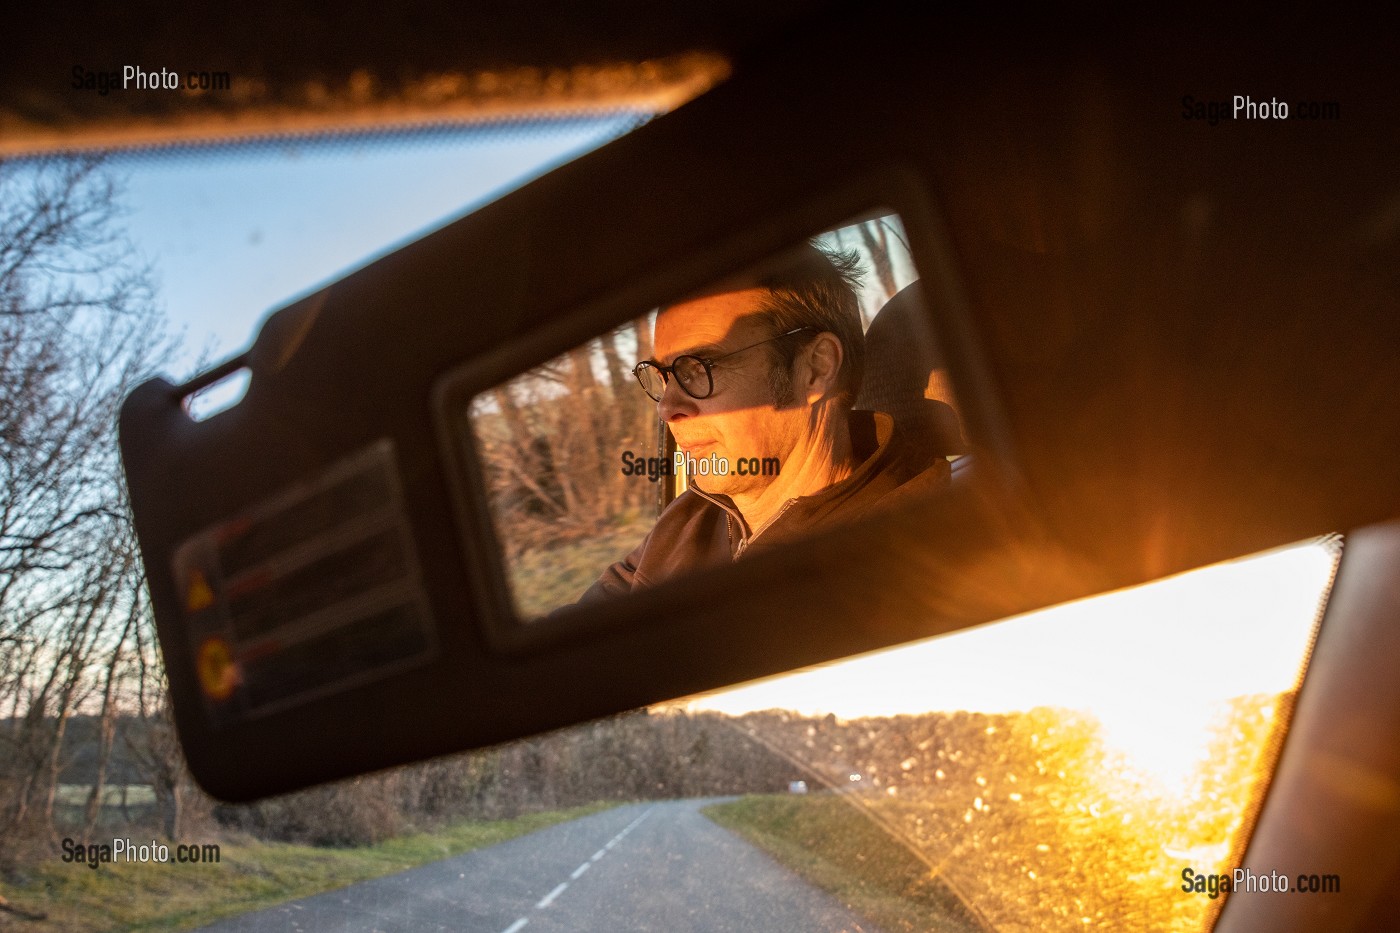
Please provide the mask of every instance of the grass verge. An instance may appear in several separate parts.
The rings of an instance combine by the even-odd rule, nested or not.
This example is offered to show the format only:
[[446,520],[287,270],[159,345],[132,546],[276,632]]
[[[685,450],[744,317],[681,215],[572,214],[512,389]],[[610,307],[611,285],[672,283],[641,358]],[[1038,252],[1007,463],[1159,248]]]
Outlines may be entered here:
[[888,933],[979,933],[983,930],[958,898],[931,873],[927,865],[850,801],[832,794],[747,796],[737,801],[709,806],[702,811],[711,820],[745,838],[810,883],[826,891]]
[[397,872],[493,844],[608,808],[614,804],[602,803],[569,809],[530,814],[512,820],[463,822],[438,831],[398,837],[373,846],[349,849],[334,849],[276,843],[222,844],[218,864],[143,864],[103,863],[96,869],[54,859],[26,868],[22,883],[0,883],[0,897],[25,910],[48,915],[43,921],[23,921],[0,913],[0,929],[37,932],[170,931],[191,929],[220,919]]

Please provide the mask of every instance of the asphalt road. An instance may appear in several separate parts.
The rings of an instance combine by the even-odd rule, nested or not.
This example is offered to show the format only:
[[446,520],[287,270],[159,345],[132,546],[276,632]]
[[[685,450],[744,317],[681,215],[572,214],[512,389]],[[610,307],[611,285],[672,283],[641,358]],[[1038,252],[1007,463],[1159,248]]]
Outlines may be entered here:
[[711,801],[687,800],[623,806],[418,868],[226,920],[203,928],[207,933],[248,933],[268,931],[363,933],[458,931],[465,933],[553,933],[589,931],[612,933],[714,933],[772,931],[776,933],[878,933],[877,929],[746,842],[709,821],[698,810]]

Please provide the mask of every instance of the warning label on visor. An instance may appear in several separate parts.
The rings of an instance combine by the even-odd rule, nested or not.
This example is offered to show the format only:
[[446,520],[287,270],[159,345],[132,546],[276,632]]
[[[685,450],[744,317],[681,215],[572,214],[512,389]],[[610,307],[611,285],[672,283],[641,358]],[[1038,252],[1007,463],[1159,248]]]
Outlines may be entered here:
[[175,552],[173,568],[190,634],[191,658],[210,716],[217,722],[229,723],[332,693],[427,662],[435,652],[435,641],[390,442],[384,439],[311,480],[187,538]]

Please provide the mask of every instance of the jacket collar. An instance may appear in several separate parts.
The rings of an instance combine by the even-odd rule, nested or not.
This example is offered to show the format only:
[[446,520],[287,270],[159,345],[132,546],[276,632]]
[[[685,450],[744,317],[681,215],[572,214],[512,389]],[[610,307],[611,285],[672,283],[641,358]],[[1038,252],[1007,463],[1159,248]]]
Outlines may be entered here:
[[736,557],[745,550],[754,539],[772,529],[786,516],[816,519],[866,494],[881,495],[910,478],[927,464],[911,469],[894,469],[902,458],[893,418],[882,412],[852,410],[848,416],[852,448],[860,462],[850,476],[811,495],[789,499],[765,525],[756,530],[752,529],[730,497],[707,492],[692,482],[688,488],[700,497],[724,510],[729,520],[731,550]]

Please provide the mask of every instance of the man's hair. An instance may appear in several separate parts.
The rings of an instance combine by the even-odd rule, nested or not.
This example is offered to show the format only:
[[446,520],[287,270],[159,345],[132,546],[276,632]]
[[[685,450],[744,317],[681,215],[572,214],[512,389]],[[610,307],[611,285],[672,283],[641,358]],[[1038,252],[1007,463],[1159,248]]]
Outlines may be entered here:
[[821,332],[830,332],[838,338],[844,352],[837,379],[838,397],[846,408],[851,407],[860,390],[864,370],[865,340],[856,288],[862,275],[858,254],[853,251],[831,251],[809,243],[781,256],[773,265],[764,268],[758,273],[756,285],[769,291],[769,296],[758,309],[767,318],[774,336],[804,327],[812,329],[768,345],[773,364],[770,381],[777,404],[788,404],[792,395],[792,370],[798,348]]

